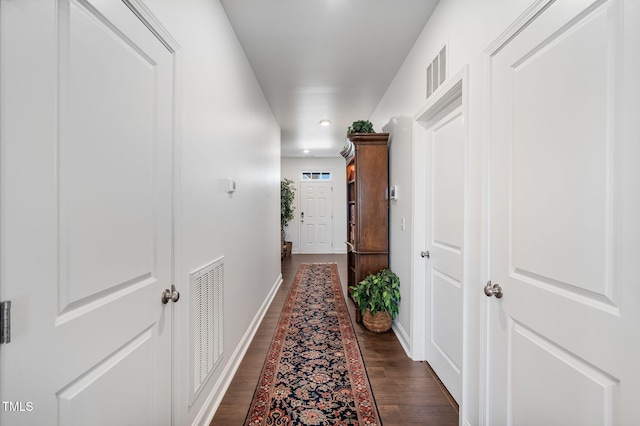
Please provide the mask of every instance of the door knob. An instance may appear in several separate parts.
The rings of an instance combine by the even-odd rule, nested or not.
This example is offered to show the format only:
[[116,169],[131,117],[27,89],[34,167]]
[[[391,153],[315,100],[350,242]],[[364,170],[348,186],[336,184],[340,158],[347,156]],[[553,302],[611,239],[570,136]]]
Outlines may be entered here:
[[497,283],[492,286],[490,280],[489,280],[484,288],[484,292],[487,297],[495,296],[497,298],[502,298],[503,294],[503,292],[501,286]]
[[178,301],[180,297],[180,293],[176,290],[174,285],[171,285],[171,290],[169,289],[165,289],[162,294],[161,296],[161,300],[163,304],[167,304],[170,300],[174,303]]
[[430,255],[429,251],[421,251],[420,255],[422,256],[420,257],[426,258],[430,258]]

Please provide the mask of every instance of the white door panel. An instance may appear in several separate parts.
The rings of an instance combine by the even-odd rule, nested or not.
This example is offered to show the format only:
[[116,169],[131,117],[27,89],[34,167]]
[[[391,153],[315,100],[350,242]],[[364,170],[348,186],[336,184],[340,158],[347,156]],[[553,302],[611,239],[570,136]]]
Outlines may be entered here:
[[[106,410],[110,422],[135,425],[153,424],[152,412],[154,405],[153,393],[149,392],[148,384],[153,381],[153,337],[150,329],[145,332],[104,360],[58,392],[59,424],[66,425],[99,424],[102,420],[97,418],[97,412],[101,417]],[[135,400],[136,404],[120,405],[125,398]],[[119,389],[119,396],[113,397],[114,389]],[[134,371],[136,381],[130,380]]]
[[13,342],[2,347],[0,395],[2,401],[32,402],[32,412],[0,411],[0,424],[169,424],[171,420],[171,306],[160,303],[160,294],[172,283],[171,190],[173,55],[124,2],[62,0],[58,2],[2,2],[2,138],[2,251],[2,298],[12,300]]
[[301,236],[300,253],[333,253],[332,226],[333,221],[332,214],[332,184],[324,182],[304,182],[300,184],[301,204],[300,210],[301,228]]
[[[624,61],[640,48],[637,41],[625,45],[621,10],[627,3],[614,0],[592,4],[588,1],[553,3],[492,55],[491,279],[502,287],[504,296],[500,299],[489,298],[489,424],[560,424],[603,425],[637,423],[640,378],[636,372],[640,346],[632,330],[640,327],[637,280],[640,270],[635,263],[623,265],[624,258],[637,257],[624,242],[640,231],[637,221],[624,224],[621,220],[624,209],[638,209],[640,188],[622,154],[638,141],[622,137],[620,107],[625,101]],[[623,187],[637,195],[632,198],[622,196]]]
[[[128,287],[152,277],[155,260],[154,245],[153,175],[154,157],[154,66],[132,43],[98,20],[97,15],[73,4],[61,18],[62,45],[60,55],[65,65],[61,66],[59,159],[60,253],[69,260],[61,265],[61,294],[62,310],[98,294],[111,293],[121,286]],[[125,102],[128,108],[116,108]]]
[[[438,361],[431,361],[431,364],[435,364],[440,371],[439,375],[449,380],[446,384],[450,391],[459,391],[459,378],[461,366],[462,354],[461,346],[462,342],[461,336],[462,324],[461,286],[460,281],[445,275],[434,269],[431,278],[431,313],[432,317],[431,344],[439,354],[436,358],[443,357]],[[446,361],[445,368],[452,370],[445,373],[440,365],[441,361]]]
[[[530,425],[539,424],[543,419],[550,424],[608,424],[600,422],[609,417],[615,396],[616,380],[567,351],[560,348],[542,336],[519,324],[514,322],[511,346],[513,364],[511,367],[512,385],[511,400],[507,401],[513,413],[512,421],[513,425]],[[547,412],[540,407],[548,407]]]
[[426,160],[427,178],[426,186],[427,192],[426,234],[425,238],[430,257],[426,262],[426,273],[428,324],[426,352],[427,360],[456,401],[460,402],[461,394],[462,340],[462,306],[464,211],[464,127],[462,109],[458,102],[451,105],[449,109],[434,120],[427,132],[427,156]]

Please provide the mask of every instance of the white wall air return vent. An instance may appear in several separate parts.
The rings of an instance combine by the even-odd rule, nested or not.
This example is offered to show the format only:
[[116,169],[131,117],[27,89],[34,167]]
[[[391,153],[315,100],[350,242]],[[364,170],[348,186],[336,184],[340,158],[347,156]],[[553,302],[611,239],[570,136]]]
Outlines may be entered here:
[[426,88],[427,86],[426,97],[429,98],[446,79],[447,69],[447,47],[445,44],[432,61],[427,67]]
[[214,262],[195,272],[190,275],[190,300],[191,362],[192,366],[190,405],[191,405],[208,380],[223,354],[224,329],[223,325],[224,315],[224,258],[220,258]]

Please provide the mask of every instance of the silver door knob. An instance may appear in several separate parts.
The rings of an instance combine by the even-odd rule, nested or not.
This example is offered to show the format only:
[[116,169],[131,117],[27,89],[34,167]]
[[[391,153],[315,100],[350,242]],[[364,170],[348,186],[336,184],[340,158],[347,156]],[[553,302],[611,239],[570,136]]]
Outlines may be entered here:
[[161,297],[161,301],[163,304],[167,304],[170,300],[174,303],[178,301],[180,297],[180,293],[176,290],[174,285],[173,284],[171,289],[165,289],[162,294]]
[[487,297],[495,296],[497,298],[502,298],[503,294],[502,288],[498,283],[491,285],[491,281],[488,281],[485,287],[484,288],[484,292]]
[[430,255],[429,251],[421,251],[420,255],[422,256],[420,257],[426,258],[430,258]]

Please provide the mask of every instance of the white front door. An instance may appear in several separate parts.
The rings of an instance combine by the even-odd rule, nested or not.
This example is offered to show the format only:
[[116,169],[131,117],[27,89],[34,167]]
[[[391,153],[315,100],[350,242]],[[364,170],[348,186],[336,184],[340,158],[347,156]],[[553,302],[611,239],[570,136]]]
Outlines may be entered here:
[[332,209],[333,187],[332,183],[324,182],[303,182],[300,186],[300,211],[299,215],[300,221],[300,253],[306,254],[313,253],[333,253]]
[[0,296],[12,302],[12,342],[0,347],[1,425],[162,425],[171,423],[171,350],[172,304],[161,304],[161,293],[172,283],[172,120],[173,56],[132,9],[140,2],[127,3],[109,0],[1,1],[1,178],[1,267]]
[[464,128],[462,108],[459,102],[451,105],[448,109],[433,120],[433,124],[427,129],[426,184],[426,214],[425,239],[429,257],[425,259],[426,271],[425,275],[426,287],[427,332],[426,359],[456,401],[460,404],[461,392],[462,341],[462,306],[464,215]]
[[491,222],[490,279],[502,288],[502,298],[488,297],[488,425],[636,425],[640,416],[640,261],[640,179],[639,172],[640,150],[638,125],[640,92],[638,82],[640,42],[638,27],[640,12],[637,2],[620,0],[537,2],[523,19],[490,49],[492,80],[491,129]]

